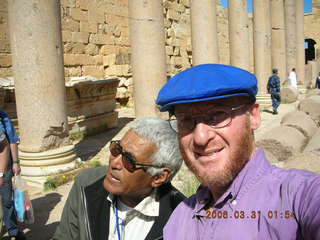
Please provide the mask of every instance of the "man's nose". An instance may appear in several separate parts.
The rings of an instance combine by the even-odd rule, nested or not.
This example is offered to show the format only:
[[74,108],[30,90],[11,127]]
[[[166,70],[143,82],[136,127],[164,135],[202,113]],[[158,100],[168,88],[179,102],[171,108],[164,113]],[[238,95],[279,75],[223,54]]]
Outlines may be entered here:
[[111,168],[116,169],[121,169],[123,167],[122,162],[122,156],[120,153],[119,155],[115,157],[111,155],[110,154],[109,160],[109,164]]
[[194,143],[199,146],[205,146],[211,140],[215,138],[216,134],[215,129],[214,129],[205,123],[201,122],[196,123],[195,128],[193,132],[194,137]]

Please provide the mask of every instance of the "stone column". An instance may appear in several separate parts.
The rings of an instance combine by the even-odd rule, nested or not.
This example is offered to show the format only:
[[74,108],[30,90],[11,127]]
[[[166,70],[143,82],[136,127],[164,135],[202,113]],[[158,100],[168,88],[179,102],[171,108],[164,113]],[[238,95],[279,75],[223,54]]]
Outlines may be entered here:
[[271,15],[272,35],[271,50],[272,68],[278,68],[278,75],[282,84],[287,78],[286,57],[286,40],[285,25],[284,4],[284,0],[271,0]]
[[296,44],[296,63],[297,83],[300,85],[304,84],[305,63],[305,59],[304,38],[304,0],[296,0],[296,33],[297,37]]
[[[267,83],[269,78],[271,74],[271,30],[270,7],[270,0],[259,0],[257,1],[253,1],[253,12],[254,24],[253,28],[254,46],[254,63],[255,75],[257,76],[258,80],[259,95],[266,95],[267,91],[266,90]],[[270,98],[268,95],[268,101]]]
[[219,63],[218,48],[217,25],[216,10],[216,0],[191,0],[191,20],[192,42],[192,57],[193,65],[197,65],[207,63]]
[[248,23],[247,0],[229,0],[228,12],[229,26],[229,32],[230,54],[230,64],[244,69],[249,70],[249,44]]
[[130,37],[132,53],[131,57],[133,74],[134,88],[134,94],[135,112],[136,118],[150,117],[159,115],[159,111],[156,109],[155,100],[160,89],[167,80],[166,71],[165,37],[162,1],[129,0],[130,30]]
[[8,1],[9,5],[9,16],[10,36],[15,84],[15,92],[21,142],[19,145],[22,173],[26,178],[32,182],[43,183],[49,175],[63,172],[75,168],[75,161],[74,146],[70,144],[68,133],[68,125],[66,113],[66,92],[64,78],[63,51],[62,46],[61,27],[60,6],[59,1],[53,0],[44,1],[32,0],[17,0],[13,1]]
[[[296,68],[296,45],[297,41],[296,36],[296,0],[284,0],[285,2],[285,14],[286,34],[286,59],[287,71],[288,75],[291,72],[292,68]],[[286,83],[289,84],[289,81]]]

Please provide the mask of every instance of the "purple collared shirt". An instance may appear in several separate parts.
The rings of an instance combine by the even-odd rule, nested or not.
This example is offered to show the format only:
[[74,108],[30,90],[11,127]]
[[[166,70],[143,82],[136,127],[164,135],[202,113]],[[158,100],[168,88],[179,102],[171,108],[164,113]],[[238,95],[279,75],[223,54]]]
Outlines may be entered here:
[[[229,188],[225,193],[214,205],[210,205],[211,197],[210,191],[206,188],[199,189],[197,193],[178,205],[178,206],[172,214],[164,229],[164,240],[199,240],[218,239],[229,240],[242,239],[249,240],[253,239],[262,240],[282,240],[305,239],[320,240],[320,176],[311,172],[296,169],[286,170],[270,165],[265,156],[263,149],[259,149],[254,156],[246,165],[238,175]],[[208,204],[212,207],[213,211],[207,211],[203,208]]]

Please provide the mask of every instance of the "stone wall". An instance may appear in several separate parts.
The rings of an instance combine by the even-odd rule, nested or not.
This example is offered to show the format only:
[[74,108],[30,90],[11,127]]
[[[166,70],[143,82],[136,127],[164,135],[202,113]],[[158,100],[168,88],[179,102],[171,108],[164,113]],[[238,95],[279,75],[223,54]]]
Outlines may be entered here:
[[[113,77],[117,77],[120,81],[116,97],[121,104],[132,103],[133,95],[133,85],[130,61],[129,22],[128,0],[61,0],[62,31],[64,50],[65,78],[67,83],[70,79],[85,76],[91,76],[101,79]],[[167,69],[168,77],[192,65],[192,59],[190,19],[190,0],[163,0],[165,21],[166,35]],[[8,24],[8,13],[7,6],[8,0],[0,0],[0,77],[7,77],[12,76],[12,72]],[[228,11],[217,2],[219,53],[219,62],[223,64],[229,64]],[[320,44],[320,33],[318,30],[320,23],[320,10],[314,7],[316,14],[305,14],[305,35],[312,38]],[[253,60],[252,15],[249,15],[250,53],[250,70],[254,71]]]
[[[127,103],[128,98],[132,100],[133,88],[132,75],[130,61],[129,25],[128,0],[61,0],[62,35],[64,47],[65,78],[67,83],[70,79],[85,76],[92,76],[100,79],[112,77],[116,77],[120,79],[119,87],[116,98],[123,104]],[[192,65],[190,17],[190,0],[163,0],[166,32],[167,72],[169,77],[178,72]],[[0,77],[8,77],[12,76],[12,67],[9,41],[7,0],[1,0],[0,6]],[[220,57],[220,62],[225,64],[229,63],[227,12],[222,6],[218,4],[218,29]]]

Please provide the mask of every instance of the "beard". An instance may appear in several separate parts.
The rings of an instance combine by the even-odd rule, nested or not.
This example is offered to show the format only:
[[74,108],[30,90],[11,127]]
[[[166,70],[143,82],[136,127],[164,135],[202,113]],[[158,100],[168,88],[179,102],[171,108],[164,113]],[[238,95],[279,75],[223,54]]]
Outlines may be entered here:
[[227,189],[243,168],[250,159],[253,152],[254,144],[253,145],[254,137],[253,133],[250,128],[250,120],[247,118],[244,129],[239,138],[238,144],[235,148],[231,149],[230,156],[225,162],[221,168],[214,171],[209,171],[201,173],[195,163],[191,161],[188,161],[188,157],[180,145],[183,160],[184,159],[186,164],[190,171],[194,173],[203,186],[213,189],[219,190],[220,189],[223,191]]

